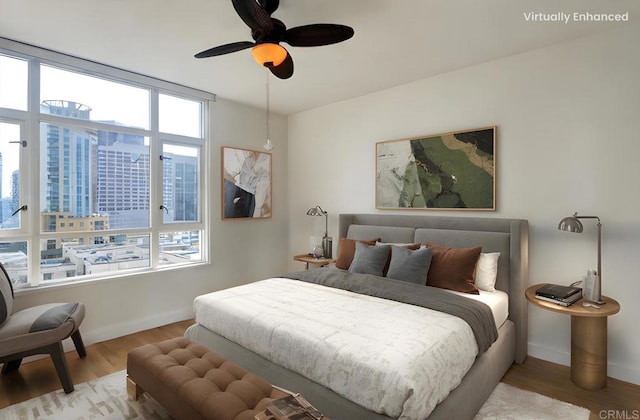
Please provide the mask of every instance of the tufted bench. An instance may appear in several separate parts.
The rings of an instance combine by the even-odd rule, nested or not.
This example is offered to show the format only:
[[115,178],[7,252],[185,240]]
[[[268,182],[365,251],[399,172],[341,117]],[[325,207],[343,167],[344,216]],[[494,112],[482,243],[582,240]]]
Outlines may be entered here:
[[264,409],[265,405],[273,399],[285,397],[287,394],[273,387],[263,379],[247,371],[201,345],[192,342],[185,338],[181,337],[154,344],[145,345],[129,351],[127,359],[127,391],[131,399],[136,400],[143,392],[147,392],[156,400],[176,419],[245,420],[253,420],[255,415]]

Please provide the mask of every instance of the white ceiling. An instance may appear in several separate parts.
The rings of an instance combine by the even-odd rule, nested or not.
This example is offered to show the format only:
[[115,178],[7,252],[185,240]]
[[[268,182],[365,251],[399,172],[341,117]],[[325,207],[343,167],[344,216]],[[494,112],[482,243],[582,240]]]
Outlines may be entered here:
[[[591,12],[596,13],[630,12],[631,19],[640,12],[640,2],[636,0],[283,0],[274,15],[290,27],[313,23],[340,23],[354,27],[355,35],[350,41],[330,46],[307,48],[287,47],[295,62],[295,75],[289,80],[271,79],[271,107],[276,113],[291,114],[454,70],[542,47],[573,38],[609,29],[626,23],[577,22],[565,23],[527,22],[523,13]],[[235,13],[230,0],[0,0],[0,36],[126,69],[218,94],[222,98],[260,107],[265,107],[265,71],[254,62],[249,49],[224,56],[198,60],[192,57],[195,53],[220,44],[251,39],[249,30]]]

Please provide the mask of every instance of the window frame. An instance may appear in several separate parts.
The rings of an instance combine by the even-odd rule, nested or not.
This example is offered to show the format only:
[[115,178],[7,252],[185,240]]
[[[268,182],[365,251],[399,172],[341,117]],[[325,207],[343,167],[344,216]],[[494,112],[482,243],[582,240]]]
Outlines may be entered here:
[[[162,155],[164,145],[185,146],[199,149],[198,157],[197,161],[199,170],[202,171],[205,167],[203,160],[204,150],[201,144],[197,144],[189,138],[176,135],[171,135],[164,133],[160,133],[160,155]],[[163,217],[159,220],[163,231],[174,231],[178,228],[185,227],[185,230],[195,230],[188,227],[190,226],[202,223],[203,215],[203,211],[202,200],[198,200],[197,207],[197,214],[198,216],[196,221],[181,221],[165,222]],[[201,177],[198,187],[198,198],[204,197],[205,192],[204,187],[206,178]],[[160,204],[163,204],[163,182],[160,182]],[[163,174],[162,161],[161,162],[160,169],[161,175]],[[180,141],[177,139],[183,139]]]
[[[26,241],[28,245],[28,267],[27,276],[31,281],[27,287],[18,287],[19,290],[89,281],[169,269],[177,269],[210,263],[209,247],[210,227],[209,203],[211,198],[207,192],[205,185],[210,173],[211,135],[210,131],[211,105],[217,99],[214,94],[95,62],[6,39],[0,37],[0,54],[28,60],[28,111],[0,108],[0,119],[10,122],[21,122],[21,136],[28,142],[20,153],[20,203],[28,205],[28,211],[21,213],[20,228],[0,232],[0,241]],[[41,231],[40,174],[40,131],[41,123],[48,123],[149,137],[150,183],[149,228],[111,229],[102,231],[54,232]],[[126,85],[149,90],[149,129],[111,125],[96,121],[80,120],[40,112],[40,65],[49,66]],[[104,275],[83,275],[61,281],[42,282],[40,266],[40,240],[55,239],[74,236],[90,236],[92,232],[96,236],[118,235],[123,233],[131,236],[149,235],[150,256],[149,267],[120,270]],[[163,182],[162,162],[159,158],[165,143],[199,148],[198,220],[187,222],[175,221],[164,223],[162,206]],[[159,131],[159,98],[161,94],[168,95],[201,103],[201,117],[200,138],[188,137]],[[159,238],[164,232],[200,231],[200,260],[185,264],[159,265],[160,248]]]
[[[29,177],[30,173],[27,167],[29,164],[29,160],[26,156],[29,144],[27,132],[27,120],[6,116],[9,112],[4,115],[0,113],[0,123],[14,124],[19,127],[20,134],[20,138],[14,141],[27,141],[27,145],[19,144],[15,146],[20,148],[19,153],[19,168],[21,177],[20,181],[19,190],[20,199],[19,206],[28,205],[26,194],[27,190],[25,185],[30,185]],[[28,234],[27,223],[25,219],[26,212],[19,210],[19,227],[5,230],[0,230],[4,235],[0,236],[1,241],[4,237],[11,238],[15,236],[22,237]],[[25,177],[21,178],[24,167]]]

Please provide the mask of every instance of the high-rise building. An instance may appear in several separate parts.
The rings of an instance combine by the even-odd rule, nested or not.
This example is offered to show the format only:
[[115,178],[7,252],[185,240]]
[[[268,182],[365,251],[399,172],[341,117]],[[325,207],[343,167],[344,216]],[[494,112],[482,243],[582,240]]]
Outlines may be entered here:
[[16,170],[12,172],[11,181],[11,213],[15,212],[20,206],[20,181],[19,172],[20,171]]
[[[41,210],[47,212],[63,212],[68,213],[72,216],[82,217],[92,214],[91,204],[94,193],[92,186],[92,150],[97,141],[95,133],[61,124],[45,123],[41,135],[47,140],[40,143],[47,145],[41,149],[44,168],[42,193],[45,195]],[[54,100],[56,101],[43,101],[41,108],[48,114],[64,116],[89,120],[91,110],[88,106],[69,101]]]
[[[2,154],[0,151],[0,199],[3,198],[2,190],[3,178],[3,170],[2,172],[3,167],[2,166],[3,162],[2,158]],[[0,221],[1,223],[4,219],[3,214],[3,206],[0,206]]]
[[175,173],[174,180],[174,206],[175,212],[174,217],[174,221],[193,221],[197,220],[198,187],[197,166],[198,162],[196,157],[184,156],[174,156],[174,169]]
[[104,142],[100,131],[96,165],[97,178],[96,185],[96,196],[95,208],[97,213],[109,215],[109,228],[114,229],[149,227],[150,192],[150,166],[148,146],[145,145],[142,137],[138,136],[140,140],[137,145],[132,137],[128,138],[129,142]]
[[[102,146],[111,146],[117,144],[144,145],[144,137],[139,135],[131,134],[109,131],[98,131],[98,144]],[[113,120],[102,120],[98,122],[112,125],[121,127],[125,125]]]
[[163,155],[163,205],[169,210],[169,214],[165,216],[165,221],[193,221],[197,220],[198,189],[198,161],[196,157],[168,153]]

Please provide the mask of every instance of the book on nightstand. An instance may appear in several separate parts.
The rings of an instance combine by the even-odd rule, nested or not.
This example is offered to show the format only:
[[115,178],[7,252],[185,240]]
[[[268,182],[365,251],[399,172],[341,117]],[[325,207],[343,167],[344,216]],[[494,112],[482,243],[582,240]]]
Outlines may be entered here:
[[545,284],[545,285],[537,289],[535,293],[535,297],[540,300],[551,302],[563,306],[569,306],[582,298],[581,288],[577,287],[566,286],[551,284]]

